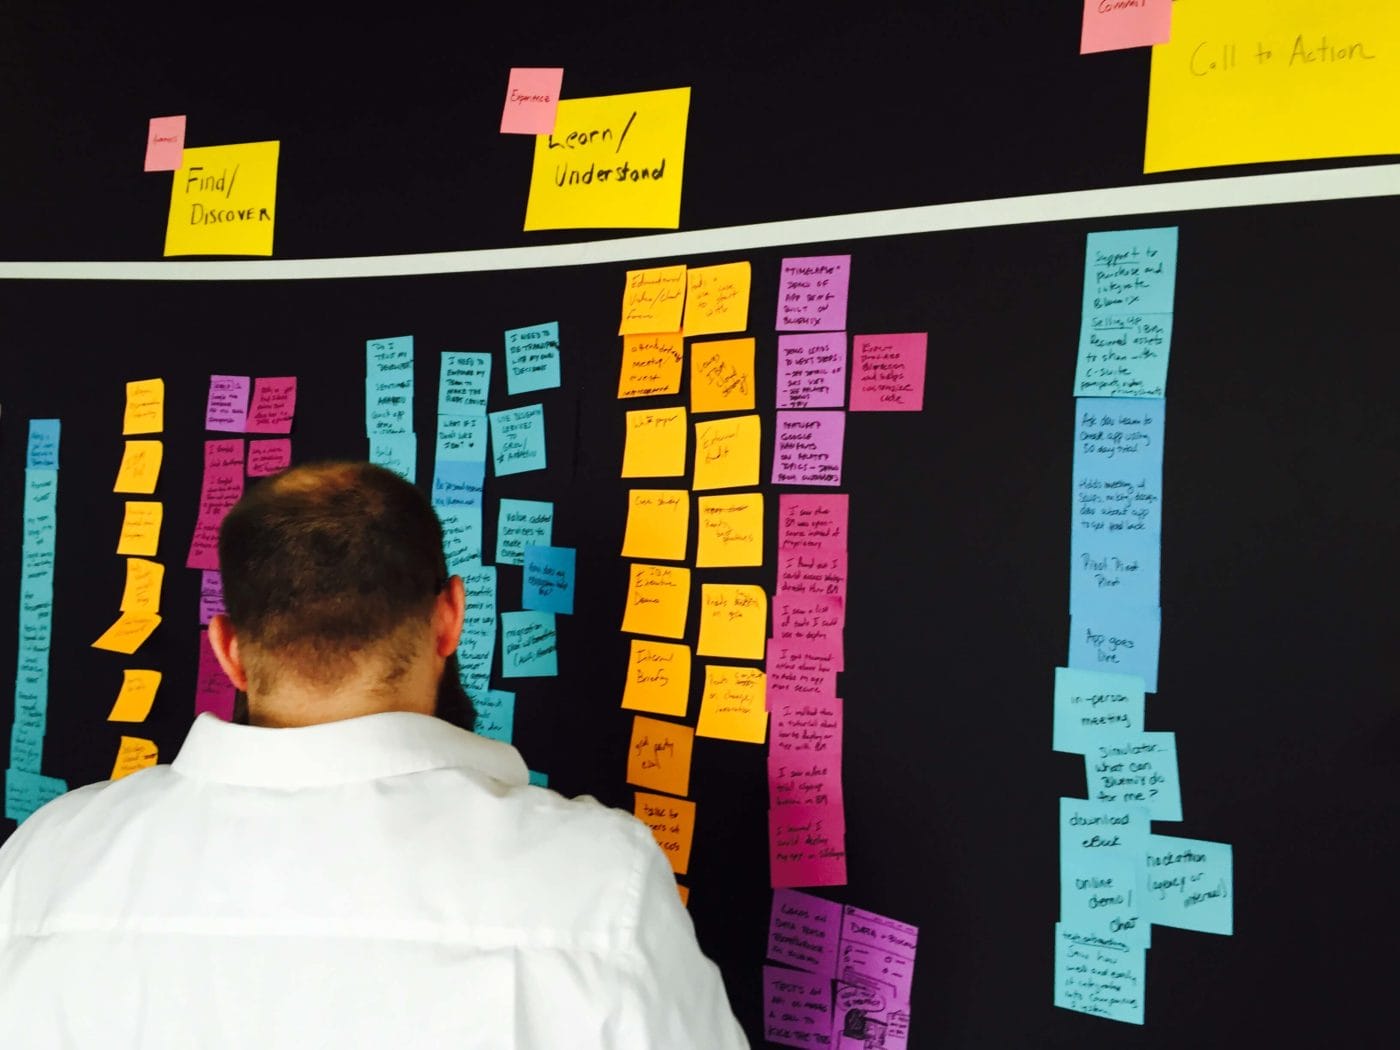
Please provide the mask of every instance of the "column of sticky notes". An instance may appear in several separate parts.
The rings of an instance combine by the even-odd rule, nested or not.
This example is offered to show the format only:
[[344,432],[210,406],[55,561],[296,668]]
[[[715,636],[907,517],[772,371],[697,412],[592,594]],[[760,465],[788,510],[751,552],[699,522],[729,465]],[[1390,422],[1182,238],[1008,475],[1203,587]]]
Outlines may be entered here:
[[1076,375],[1071,527],[1070,642],[1066,667],[1055,669],[1052,747],[1085,756],[1088,797],[1060,799],[1060,919],[1055,932],[1054,1002],[1057,1006],[1129,1023],[1144,1023],[1146,955],[1153,923],[1227,935],[1233,928],[1232,849],[1226,844],[1154,834],[1151,822],[1183,820],[1175,733],[1146,730],[1145,695],[1158,690],[1163,449],[1166,381],[1173,319],[1178,230],[1174,227],[1090,234],[1087,240],[1081,331]]
[[14,715],[5,785],[5,817],[22,822],[36,809],[67,790],[66,781],[40,774],[47,719],[48,672],[51,647],[59,456],[60,423],[59,419],[30,419],[28,432],[24,489],[17,667],[14,694]]

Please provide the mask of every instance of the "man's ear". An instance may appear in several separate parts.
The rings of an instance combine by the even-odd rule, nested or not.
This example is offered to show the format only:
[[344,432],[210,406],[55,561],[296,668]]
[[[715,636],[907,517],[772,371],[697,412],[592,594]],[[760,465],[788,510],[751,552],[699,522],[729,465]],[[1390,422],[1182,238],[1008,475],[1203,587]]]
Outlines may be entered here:
[[460,641],[464,621],[465,605],[464,585],[460,576],[453,575],[449,579],[446,586],[436,599],[432,619],[436,656],[445,659],[455,652]]
[[236,633],[226,614],[220,613],[211,618],[208,629],[208,635],[211,648],[221,667],[237,690],[246,693],[248,685],[248,677],[244,666]]

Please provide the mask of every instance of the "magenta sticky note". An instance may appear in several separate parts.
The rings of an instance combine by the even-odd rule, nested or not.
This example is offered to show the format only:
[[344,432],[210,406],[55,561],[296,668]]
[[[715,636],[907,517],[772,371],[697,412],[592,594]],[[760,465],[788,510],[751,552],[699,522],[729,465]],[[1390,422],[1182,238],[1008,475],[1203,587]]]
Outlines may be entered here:
[[778,889],[773,891],[767,954],[769,959],[809,973],[830,978],[835,976],[843,914],[843,905],[799,890]]
[[763,970],[763,991],[764,1037],[770,1044],[794,1047],[830,1047],[833,1020],[832,1003],[832,983],[830,979],[783,967],[764,965]]
[[246,432],[251,433],[288,434],[291,430],[296,401],[297,377],[258,377],[254,383],[252,396],[247,411]]
[[246,376],[211,375],[207,403],[205,428],[208,430],[241,433],[246,430],[251,380]]
[[200,630],[200,647],[196,681],[195,716],[207,711],[226,721],[232,719],[236,689],[215,658],[206,630]]
[[774,595],[772,603],[773,628],[771,642],[783,649],[832,658],[836,671],[843,670],[844,601],[838,597],[823,595],[796,595],[781,592]]
[[827,494],[782,494],[779,498],[779,550],[809,550],[831,548],[847,548],[849,497],[844,493]]
[[202,570],[199,609],[199,621],[201,625],[207,625],[213,616],[225,613],[222,588],[222,579],[219,570]]
[[776,324],[778,332],[804,331],[845,331],[850,267],[850,255],[784,258],[781,265]]
[[842,806],[843,700],[835,697],[788,700],[772,708],[769,727],[770,746],[767,761],[770,807],[791,806]]
[[249,442],[247,462],[247,477],[259,477],[268,476],[281,472],[291,465],[291,440],[286,438],[276,439],[254,440]]
[[818,411],[786,412],[780,411],[776,414],[775,443],[772,476],[773,484],[832,486],[840,486],[844,443],[845,412],[841,411]]
[[850,409],[854,411],[922,411],[923,405],[926,365],[927,333],[899,333],[880,335],[856,335],[853,339]]
[[843,909],[840,952],[842,961],[839,969],[843,979],[852,983],[876,982],[885,987],[894,1002],[910,1003],[918,931],[917,927],[868,911],[847,905]]
[[1131,3],[1114,2],[1102,0],[1084,0],[1084,12],[1081,37],[1080,54],[1138,47],[1166,43],[1170,40],[1172,0],[1135,0]]
[[563,68],[511,68],[500,132],[536,135],[552,133],[555,128],[556,112],[562,84]]
[[835,700],[835,671],[833,658],[781,647],[769,639],[766,644],[766,683],[765,704],[770,711],[777,710],[793,702]]
[[846,370],[846,333],[842,332],[782,334],[778,337],[778,363],[776,407],[790,409],[843,407],[845,402]]
[[224,517],[242,495],[244,486],[244,471],[245,443],[241,438],[205,441],[204,472],[201,487],[199,510],[186,562],[186,568],[218,570],[218,531]]
[[186,115],[151,118],[149,124],[144,171],[175,171],[182,166],[183,150],[186,127]]
[[773,888],[846,885],[845,823],[844,808],[838,805],[815,806],[793,805],[769,809],[770,853],[770,881]]
[[848,560],[845,548],[828,547],[811,550],[778,550],[777,592],[783,594],[816,596],[823,595],[844,599],[847,587],[848,571]]

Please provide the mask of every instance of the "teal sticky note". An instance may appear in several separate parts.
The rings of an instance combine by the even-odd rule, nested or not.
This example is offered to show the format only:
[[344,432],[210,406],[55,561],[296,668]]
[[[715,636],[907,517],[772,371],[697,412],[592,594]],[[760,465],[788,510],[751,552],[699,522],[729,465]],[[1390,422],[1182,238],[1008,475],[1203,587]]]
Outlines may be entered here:
[[1178,241],[1178,228],[1174,227],[1092,233],[1087,236],[1080,343],[1074,390],[1075,396],[1132,397],[1165,397],[1171,337]]
[[502,650],[502,677],[540,677],[557,675],[556,621],[554,613],[528,611],[501,612]]
[[[1074,402],[1071,543],[1104,545],[1132,535],[1160,537],[1166,402],[1154,399],[1080,398]],[[1087,587],[1085,596],[1091,596],[1097,588]]]
[[532,785],[542,787],[548,787],[549,779],[546,773],[533,770],[528,770],[529,782]]
[[1078,931],[1121,940],[1131,945],[1150,946],[1150,922],[1145,913],[1145,883],[1141,864],[1124,857],[1103,855],[1090,860],[1073,860],[1062,863],[1060,873],[1060,920],[1065,926]]
[[440,415],[437,422],[435,461],[456,461],[485,462],[487,450],[487,421],[484,412],[466,415]]
[[1202,932],[1229,935],[1233,934],[1233,853],[1231,844],[1150,834],[1145,849],[1147,890],[1146,911],[1151,923]]
[[22,822],[49,801],[67,792],[68,788],[66,781],[23,770],[11,768],[6,770],[5,801],[5,814],[8,819]]
[[438,415],[480,415],[485,413],[489,392],[491,358],[488,353],[444,352],[440,360]]
[[10,745],[10,765],[13,769],[31,773],[39,773],[41,765],[44,737],[44,731],[17,721],[11,726]]
[[523,549],[522,607],[527,610],[572,614],[574,610],[576,552],[574,548],[531,545]]
[[1070,618],[1070,641],[1067,664],[1074,669],[1108,671],[1143,678],[1147,692],[1156,693],[1161,621],[1159,608],[1141,609],[1093,605],[1074,610]]
[[513,738],[513,726],[515,702],[515,693],[497,690],[482,690],[470,695],[476,714],[474,732],[482,736],[509,744]]
[[52,551],[56,524],[56,511],[58,480],[58,473],[56,469],[29,468],[25,473],[23,516],[26,526],[25,543],[37,551],[42,550]]
[[457,650],[461,683],[470,694],[487,688],[495,649],[497,610],[497,572],[495,566],[476,566],[462,573],[466,604],[463,631]]
[[370,461],[393,471],[403,477],[411,483],[416,482],[417,443],[415,434],[409,433],[375,433],[370,436]]
[[513,395],[560,386],[560,350],[559,327],[557,321],[544,324],[507,330],[505,334],[506,369],[508,394]]
[[496,563],[524,566],[524,549],[528,546],[550,546],[554,506],[552,502],[502,498],[500,504],[497,525]]
[[1097,858],[1107,855],[1125,859],[1135,864],[1140,863],[1150,832],[1150,816],[1145,806],[1100,802],[1093,800],[1061,797],[1060,802],[1060,863],[1075,862],[1093,863]]
[[1085,755],[1089,798],[1101,802],[1135,804],[1146,807],[1153,821],[1181,821],[1182,813],[1175,733],[1169,732],[1141,732],[1114,739],[1104,739],[1094,745]]
[[439,459],[435,465],[432,493],[433,507],[472,506],[481,507],[484,497],[485,463],[479,462],[444,460]]
[[413,336],[366,340],[366,432],[369,436],[411,433],[413,428],[414,368]]
[[59,419],[30,419],[29,423],[26,462],[26,467],[31,470],[57,470],[59,466],[59,449],[61,422]]
[[482,548],[482,514],[480,506],[452,506],[434,508],[442,526],[444,550],[448,574],[462,576],[470,569],[481,566]]
[[1134,676],[1069,668],[1056,668],[1054,680],[1053,721],[1053,749],[1057,751],[1085,754],[1098,742],[1141,731],[1144,725],[1145,685],[1142,679]]
[[543,405],[535,404],[518,408],[490,413],[490,437],[496,476],[505,476],[522,472],[546,469],[545,423]]
[[1143,1025],[1145,1011],[1146,949],[1130,944],[1121,939],[1072,930],[1063,923],[1056,923],[1055,932],[1054,1006],[1128,1023]]

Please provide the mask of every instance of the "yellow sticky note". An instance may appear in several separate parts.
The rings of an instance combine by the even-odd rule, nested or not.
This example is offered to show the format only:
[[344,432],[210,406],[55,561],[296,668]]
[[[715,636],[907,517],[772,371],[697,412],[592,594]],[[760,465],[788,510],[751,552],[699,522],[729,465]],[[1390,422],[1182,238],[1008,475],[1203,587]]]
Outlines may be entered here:
[[621,554],[625,557],[671,560],[683,560],[686,556],[688,537],[690,494],[685,490],[638,489],[629,491],[629,509]]
[[764,659],[767,619],[767,596],[763,588],[755,585],[729,584],[703,584],[701,590],[700,628],[696,652],[700,655],[759,660]]
[[763,562],[763,496],[757,492],[698,497],[698,534],[696,567],[762,566]]
[[140,558],[128,558],[127,563],[126,582],[120,606],[121,612],[136,613],[159,613],[164,571],[164,564]]
[[696,804],[691,801],[642,792],[635,792],[634,815],[649,827],[675,873],[679,875],[687,874],[692,845],[695,820]]
[[159,759],[158,748],[153,741],[141,738],[122,736],[110,779],[114,781],[142,769],[156,765]]
[[1227,3],[1205,0],[1182,0],[1173,4],[1171,41],[1152,50],[1144,171],[1152,172],[1211,166],[1400,152],[1400,124],[1393,118],[1400,104],[1400,4],[1373,0],[1233,0]]
[[705,683],[697,726],[696,735],[760,744],[765,742],[767,722],[766,697],[766,674],[760,669],[739,666],[707,665]]
[[627,94],[559,100],[554,133],[537,136],[531,181],[524,230],[599,228],[678,228],[690,87]]
[[686,335],[691,336],[742,331],[748,327],[747,321],[752,269],[748,260],[714,266],[690,269],[687,276],[688,286],[683,328]]
[[157,553],[163,516],[163,503],[153,501],[128,501],[125,506],[122,526],[116,553],[120,555],[152,556]]
[[680,332],[627,335],[623,337],[623,352],[618,391],[618,399],[678,393],[680,386],[683,358],[683,338]]
[[692,650],[686,645],[638,639],[632,639],[631,648],[622,705],[626,709],[640,710],[684,718],[688,707]]
[[696,490],[753,486],[758,483],[761,433],[760,417],[755,414],[702,421],[695,424],[696,438],[694,473],[692,487]]
[[174,172],[164,251],[165,256],[204,255],[271,256],[273,247],[279,142],[273,141],[183,149],[182,166]]
[[678,639],[684,637],[688,611],[691,571],[687,568],[639,563],[633,563],[631,567],[629,587],[621,630],[626,632]]
[[124,613],[97,640],[92,643],[92,647],[128,655],[134,654],[161,622],[161,616],[157,614],[137,613]]
[[698,413],[753,409],[755,404],[754,361],[754,338],[693,343],[691,349],[691,383],[690,390],[691,412]]
[[127,440],[125,446],[123,456],[113,491],[119,493],[150,494],[155,491],[163,456],[163,443],[158,440]]
[[682,406],[673,408],[634,410],[626,413],[626,436],[621,477],[670,477],[683,476],[685,472],[687,429],[687,412]]
[[620,317],[619,335],[681,332],[687,284],[686,277],[687,267],[682,264],[627,272]]
[[679,796],[687,795],[694,735],[692,727],[638,715],[634,717],[633,729],[629,749],[627,782],[634,785]]
[[164,384],[162,378],[126,382],[126,399],[122,434],[127,435],[157,433],[163,432]]
[[149,713],[162,678],[161,672],[156,670],[128,669],[123,672],[123,684],[111,710],[107,717],[108,721],[137,722],[144,721]]

